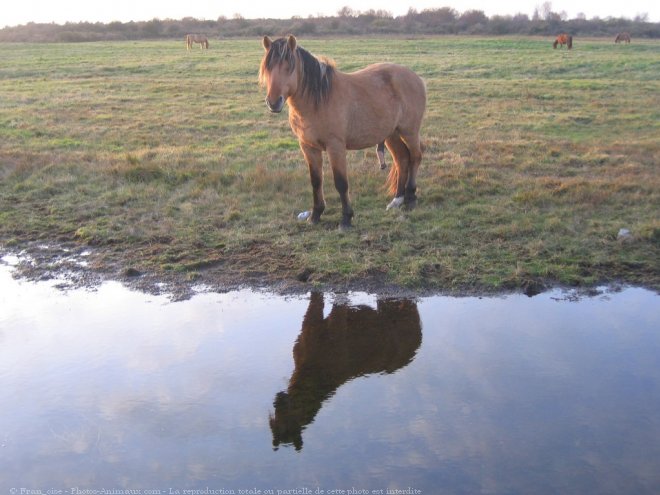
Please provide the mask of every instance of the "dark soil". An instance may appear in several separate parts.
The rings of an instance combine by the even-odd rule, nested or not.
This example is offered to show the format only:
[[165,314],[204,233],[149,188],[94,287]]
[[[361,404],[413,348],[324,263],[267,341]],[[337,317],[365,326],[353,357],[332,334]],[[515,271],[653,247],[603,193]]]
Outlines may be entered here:
[[[495,291],[477,287],[450,292],[437,287],[422,287],[414,289],[393,285],[386,281],[386,275],[377,272],[353,281],[327,279],[322,281],[313,278],[313,269],[307,268],[302,270],[286,269],[273,273],[258,270],[258,257],[247,263],[244,255],[238,259],[198,266],[194,273],[172,271],[158,272],[142,269],[131,264],[129,256],[120,256],[108,249],[98,249],[72,242],[52,243],[32,241],[23,245],[0,249],[0,256],[17,256],[17,262],[12,262],[15,277],[33,281],[58,280],[57,287],[63,289],[85,288],[93,290],[105,281],[118,281],[132,289],[155,295],[167,295],[173,300],[185,300],[200,292],[226,292],[247,288],[281,294],[303,294],[313,290],[337,293],[356,291],[376,294],[381,297],[410,298],[437,295],[466,296],[487,296],[508,293],[522,293],[531,297],[557,287],[548,281],[531,280],[522,286],[505,291]],[[570,287],[572,293],[587,296],[602,293],[595,287]],[[624,284],[608,283],[608,290],[620,290]]]
[[31,242],[24,245],[0,250],[0,256],[14,255],[19,259],[14,268],[14,277],[32,281],[59,280],[58,287],[64,289],[83,288],[94,289],[107,280],[119,281],[129,288],[152,294],[167,294],[174,300],[185,300],[200,292],[225,292],[246,288],[267,291],[278,294],[302,294],[314,290],[339,293],[353,291],[365,292],[390,297],[417,297],[439,292],[428,289],[413,290],[388,284],[378,274],[352,282],[338,280],[312,281],[313,269],[293,270],[282,270],[275,274],[258,270],[258,257],[251,263],[246,263],[244,255],[234,262],[227,260],[196,267],[195,273],[171,271],[152,272],[130,264],[130,255],[124,258],[118,257],[111,251],[72,243],[49,244],[42,242]]

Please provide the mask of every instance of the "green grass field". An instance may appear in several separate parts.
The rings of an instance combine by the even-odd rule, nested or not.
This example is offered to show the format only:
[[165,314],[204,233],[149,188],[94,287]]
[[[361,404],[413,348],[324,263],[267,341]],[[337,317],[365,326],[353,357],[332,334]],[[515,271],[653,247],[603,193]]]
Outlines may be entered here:
[[[374,149],[349,153],[351,195],[356,215],[351,233],[336,231],[342,210],[331,179],[325,185],[327,208],[320,226],[296,221],[296,213],[311,208],[311,190],[305,163],[284,114],[270,115],[256,77],[263,52],[259,36],[249,40],[211,41],[211,50],[187,52],[182,41],[69,44],[4,44],[0,53],[0,244],[5,251],[23,249],[33,241],[50,244],[73,243],[92,247],[95,268],[117,276],[129,269],[158,276],[207,281],[242,280],[271,286],[304,280],[303,287],[378,287],[387,285],[449,293],[504,290],[553,285],[589,286],[605,282],[622,282],[660,288],[660,41],[637,41],[622,47],[604,39],[576,40],[573,51],[551,49],[551,39],[446,37],[414,39],[298,39],[312,53],[332,57],[340,70],[351,71],[378,60],[409,65],[427,81],[428,107],[422,135],[428,148],[420,170],[418,208],[409,213],[386,211],[385,174],[379,170]],[[616,238],[620,228],[630,229],[632,238],[624,242]]]

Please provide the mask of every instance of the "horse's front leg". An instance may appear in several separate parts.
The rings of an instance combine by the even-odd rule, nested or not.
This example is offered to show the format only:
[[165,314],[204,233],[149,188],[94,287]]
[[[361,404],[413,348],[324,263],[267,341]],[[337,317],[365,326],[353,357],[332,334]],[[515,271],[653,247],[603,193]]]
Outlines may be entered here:
[[325,208],[325,203],[323,189],[323,175],[322,164],[323,166],[322,150],[311,147],[301,142],[300,146],[308,166],[310,175],[310,179],[313,191],[313,207],[312,214],[309,220],[312,224],[318,223]]
[[340,224],[340,230],[351,228],[351,221],[354,214],[350,201],[349,194],[349,186],[347,172],[346,148],[342,145],[329,146],[326,150],[328,154],[333,174],[335,186],[340,196],[342,207],[342,220]]

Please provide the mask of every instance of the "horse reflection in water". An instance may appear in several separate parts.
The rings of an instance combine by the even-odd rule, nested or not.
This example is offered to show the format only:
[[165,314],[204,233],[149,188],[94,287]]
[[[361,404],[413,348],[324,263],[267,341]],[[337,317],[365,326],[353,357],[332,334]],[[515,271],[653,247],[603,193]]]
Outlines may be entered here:
[[297,451],[303,447],[302,432],[312,422],[326,399],[330,398],[341,385],[357,377],[377,373],[394,373],[412,361],[422,341],[421,324],[415,301],[406,300],[382,300],[377,303],[377,310],[366,306],[357,307],[344,304],[334,304],[329,315],[324,319],[324,299],[322,293],[312,293],[308,309],[303,320],[302,329],[293,349],[295,367],[286,392],[279,392],[274,401],[274,414],[269,415],[275,450],[282,444],[292,444]]

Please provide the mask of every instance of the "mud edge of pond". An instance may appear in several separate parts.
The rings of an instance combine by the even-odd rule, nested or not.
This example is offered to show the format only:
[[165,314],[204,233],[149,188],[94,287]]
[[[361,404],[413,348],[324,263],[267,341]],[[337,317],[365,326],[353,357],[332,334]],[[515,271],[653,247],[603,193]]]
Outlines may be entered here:
[[14,277],[30,281],[57,280],[56,288],[73,289],[79,288],[94,289],[107,281],[117,281],[131,289],[154,295],[167,295],[173,300],[185,300],[201,292],[226,292],[243,289],[251,289],[281,295],[299,295],[314,291],[337,293],[363,292],[387,298],[410,298],[434,296],[489,296],[521,293],[531,297],[552,289],[561,288],[576,292],[581,296],[594,296],[602,293],[602,285],[607,285],[607,291],[619,291],[627,284],[619,283],[600,284],[596,287],[563,287],[559,284],[543,280],[528,280],[519,285],[496,290],[486,287],[470,287],[448,288],[434,286],[404,287],[391,284],[384,273],[376,273],[354,280],[328,277],[322,280],[315,279],[313,270],[307,270],[270,273],[258,270],[257,262],[232,264],[231,260],[218,264],[210,264],[197,267],[193,272],[157,271],[144,270],[131,263],[130,256],[124,258],[94,248],[73,243],[52,244],[36,241],[8,247],[0,245],[1,264],[12,266]]

